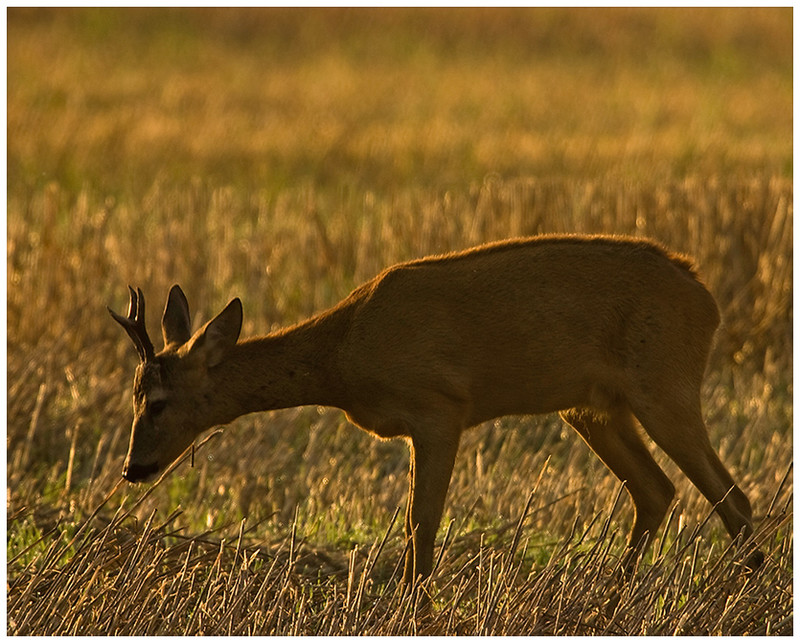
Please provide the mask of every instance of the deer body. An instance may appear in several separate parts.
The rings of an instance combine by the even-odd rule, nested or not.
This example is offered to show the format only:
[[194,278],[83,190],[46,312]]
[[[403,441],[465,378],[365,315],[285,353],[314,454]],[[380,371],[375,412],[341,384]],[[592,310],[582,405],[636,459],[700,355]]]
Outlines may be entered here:
[[334,406],[344,410],[351,421],[380,438],[405,437],[411,445],[410,485],[405,528],[409,541],[404,578],[407,582],[431,573],[435,538],[462,430],[502,415],[559,412],[626,486],[635,506],[635,520],[629,543],[634,548],[659,527],[674,497],[674,487],[637,436],[634,417],[714,505],[732,536],[752,534],[751,506],[711,447],[700,410],[700,387],[712,338],[720,319],[716,304],[687,261],[645,241],[609,237],[547,236],[489,244],[464,252],[403,263],[388,269],[357,289],[335,307],[293,327],[262,337],[238,341],[243,311],[238,298],[192,336],[187,303],[179,287],[173,287],[161,322],[166,348],[156,355],[144,333],[144,299],[132,291],[129,318],[113,315],[129,331],[142,357],[134,384],[134,426],[124,476],[134,482],[167,467],[202,431],[247,413],[310,404]]
[[[548,239],[540,242],[501,245],[475,253],[409,263],[390,269],[351,297],[357,305],[341,348],[340,373],[352,388],[349,400],[360,405],[359,390],[377,387],[377,399],[391,398],[404,415],[411,400],[433,408],[458,407],[460,419],[467,427],[502,415],[543,413],[580,406],[605,407],[615,398],[630,393],[643,374],[662,372],[665,367],[647,363],[662,360],[664,352],[684,351],[687,324],[703,346],[695,346],[696,355],[672,356],[684,366],[691,358],[697,371],[705,369],[705,353],[719,318],[712,298],[682,265],[671,262],[648,246],[615,245],[608,242]],[[375,398],[363,396],[369,414]]]

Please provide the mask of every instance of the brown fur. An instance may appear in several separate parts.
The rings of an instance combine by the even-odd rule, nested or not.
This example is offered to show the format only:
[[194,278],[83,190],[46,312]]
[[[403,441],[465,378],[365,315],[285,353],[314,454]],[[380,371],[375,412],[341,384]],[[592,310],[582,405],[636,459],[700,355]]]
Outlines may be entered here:
[[544,236],[489,244],[462,252],[412,261],[391,267],[357,289],[335,307],[289,329],[237,343],[242,313],[238,299],[192,336],[185,297],[177,286],[172,288],[162,323],[166,349],[139,365],[134,393],[134,426],[124,475],[133,481],[164,468],[203,431],[247,413],[310,404],[341,407],[353,423],[381,438],[404,437],[410,441],[412,457],[405,531],[410,542],[405,566],[405,581],[431,574],[434,543],[462,430],[484,421],[507,414],[534,414],[558,411],[625,485],[635,505],[635,521],[629,543],[633,547],[658,528],[673,498],[674,488],[637,435],[636,420],[714,505],[732,536],[752,534],[751,506],[711,447],[701,413],[700,387],[712,338],[719,321],[717,306],[688,261],[648,241],[602,236]]

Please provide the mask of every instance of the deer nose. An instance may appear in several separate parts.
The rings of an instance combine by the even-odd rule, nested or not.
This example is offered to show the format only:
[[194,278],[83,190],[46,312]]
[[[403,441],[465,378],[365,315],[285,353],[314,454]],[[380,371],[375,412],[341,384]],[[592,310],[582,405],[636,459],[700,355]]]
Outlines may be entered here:
[[153,476],[158,472],[159,468],[157,464],[153,463],[142,465],[130,463],[126,463],[122,474],[125,479],[133,483],[144,481]]

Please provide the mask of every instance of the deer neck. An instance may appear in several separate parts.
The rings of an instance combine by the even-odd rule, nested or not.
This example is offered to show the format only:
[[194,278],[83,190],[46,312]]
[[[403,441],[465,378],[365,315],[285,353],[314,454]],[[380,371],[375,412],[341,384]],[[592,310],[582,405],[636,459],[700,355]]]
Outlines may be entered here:
[[341,384],[335,370],[335,355],[340,335],[330,325],[311,320],[300,325],[261,337],[251,338],[238,342],[225,361],[210,371],[216,400],[219,405],[220,417],[215,423],[226,423],[244,414],[305,405],[339,406]]

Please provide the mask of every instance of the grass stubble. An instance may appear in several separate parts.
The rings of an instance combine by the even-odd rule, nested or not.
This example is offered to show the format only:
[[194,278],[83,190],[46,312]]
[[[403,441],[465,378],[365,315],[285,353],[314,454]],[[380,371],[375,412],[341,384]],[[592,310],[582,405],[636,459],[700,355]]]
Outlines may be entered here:
[[[7,633],[12,634],[247,634],[386,635],[421,634],[791,634],[793,623],[791,30],[782,11],[702,11],[689,18],[677,11],[569,12],[191,12],[9,11],[7,291]],[[403,548],[401,519],[408,458],[403,443],[377,441],[353,429],[336,410],[304,408],[243,418],[215,433],[152,486],[134,487],[119,480],[130,422],[129,380],[136,357],[103,308],[120,306],[128,281],[147,295],[150,333],[156,333],[160,300],[174,280],[183,284],[199,325],[236,294],[245,303],[245,333],[265,332],[324,309],[392,262],[502,238],[544,232],[611,232],[652,237],[694,257],[724,316],[703,389],[712,442],[753,503],[764,566],[750,576],[741,571],[747,551],[732,548],[716,515],[671,463],[654,453],[678,487],[678,502],[633,581],[610,602],[631,509],[622,486],[557,418],[502,418],[465,433],[448,498],[428,614],[417,614],[397,584]]]

